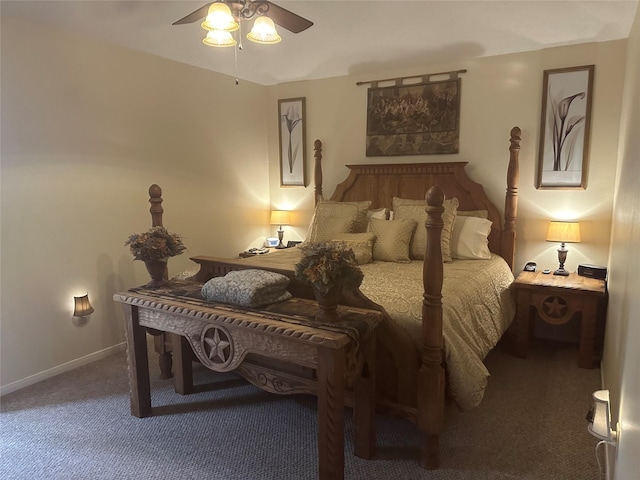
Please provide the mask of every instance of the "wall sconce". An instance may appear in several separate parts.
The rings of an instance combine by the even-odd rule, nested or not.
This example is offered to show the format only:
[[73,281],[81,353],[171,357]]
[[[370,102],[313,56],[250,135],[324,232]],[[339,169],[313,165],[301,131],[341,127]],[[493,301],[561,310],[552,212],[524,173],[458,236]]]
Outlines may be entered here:
[[274,210],[271,212],[270,225],[279,225],[278,234],[279,244],[275,248],[280,249],[287,248],[283,243],[283,234],[284,232],[282,228],[283,225],[291,225],[291,211]]
[[603,442],[614,446],[617,444],[618,432],[611,428],[609,390],[599,390],[593,393],[593,405],[587,415],[587,419],[589,423],[587,427],[590,434],[599,439]]
[[566,260],[568,250],[567,250],[564,243],[581,243],[579,222],[570,222],[550,221],[547,234],[546,241],[551,242],[561,242],[561,247],[557,250],[558,252],[559,268],[554,273],[553,275],[568,276],[569,272],[564,269],[564,264]]
[[94,312],[94,309],[90,303],[88,293],[83,296],[74,296],[74,308],[73,317],[79,317],[83,318],[89,315]]

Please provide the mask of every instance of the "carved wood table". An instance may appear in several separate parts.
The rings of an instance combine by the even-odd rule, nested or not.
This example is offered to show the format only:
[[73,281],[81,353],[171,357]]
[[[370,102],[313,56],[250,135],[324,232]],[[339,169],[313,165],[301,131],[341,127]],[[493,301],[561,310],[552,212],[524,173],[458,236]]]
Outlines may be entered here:
[[601,359],[605,324],[606,281],[584,277],[572,273],[567,276],[559,276],[537,272],[524,271],[519,274],[512,285],[515,291],[517,306],[516,317],[512,327],[515,333],[514,354],[522,358],[526,357],[534,328],[535,311],[542,320],[551,325],[562,325],[568,322],[577,314],[581,315],[578,367],[590,369],[598,365]]
[[175,281],[170,287],[152,290],[141,287],[114,295],[114,300],[123,304],[129,372],[131,414],[140,418],[152,415],[146,333],[169,332],[171,336],[174,360],[174,385],[177,393],[190,393],[193,387],[191,361],[196,359],[209,369],[219,372],[235,371],[263,390],[278,394],[307,393],[316,394],[318,401],[318,427],[319,479],[324,480],[344,479],[344,411],[345,397],[353,402],[355,430],[354,448],[356,456],[372,458],[375,448],[375,329],[383,317],[380,312],[343,306],[339,306],[341,321],[333,324],[319,324],[313,319],[318,307],[315,301],[295,298],[257,310],[203,301],[199,296],[201,285]]

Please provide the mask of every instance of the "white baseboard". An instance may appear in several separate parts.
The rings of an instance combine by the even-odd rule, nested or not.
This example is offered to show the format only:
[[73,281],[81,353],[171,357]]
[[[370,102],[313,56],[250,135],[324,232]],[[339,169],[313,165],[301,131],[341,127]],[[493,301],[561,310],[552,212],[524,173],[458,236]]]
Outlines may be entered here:
[[113,346],[65,363],[55,367],[0,387],[0,396],[10,393],[63,373],[123,351],[126,346],[126,341]]
[[613,476],[611,467],[612,463],[612,457],[615,453],[615,447],[605,444],[604,456],[605,460],[605,480],[613,480]]

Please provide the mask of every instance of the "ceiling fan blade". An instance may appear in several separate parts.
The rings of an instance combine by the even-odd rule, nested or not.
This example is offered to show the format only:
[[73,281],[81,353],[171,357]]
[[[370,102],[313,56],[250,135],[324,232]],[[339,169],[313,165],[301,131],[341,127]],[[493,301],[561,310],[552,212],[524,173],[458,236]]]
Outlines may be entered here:
[[180,19],[171,24],[173,25],[177,25],[193,23],[207,16],[209,6],[214,2],[210,2],[191,13]]
[[276,24],[294,33],[298,33],[303,31],[312,26],[314,23],[306,19],[267,0],[259,2],[262,3],[268,4],[269,8],[267,14]]

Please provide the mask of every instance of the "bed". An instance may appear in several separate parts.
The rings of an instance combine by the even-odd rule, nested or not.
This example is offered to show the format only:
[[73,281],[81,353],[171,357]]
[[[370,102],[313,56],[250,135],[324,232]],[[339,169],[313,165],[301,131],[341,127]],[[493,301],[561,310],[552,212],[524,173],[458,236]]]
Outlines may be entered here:
[[[385,319],[378,330],[378,384],[377,404],[378,410],[401,415],[417,423],[421,436],[421,466],[429,469],[438,468],[439,433],[443,430],[446,397],[453,398],[461,409],[471,409],[480,402],[489,375],[481,362],[506,331],[515,314],[510,291],[514,254],[519,169],[520,129],[514,126],[510,134],[504,216],[489,199],[482,186],[466,176],[465,162],[347,165],[350,173],[327,200],[323,198],[322,169],[322,143],[317,139],[314,144],[314,186],[317,205],[310,236],[322,205],[338,209],[346,205],[367,203],[367,212],[392,211],[398,217],[393,220],[368,218],[368,230],[376,230],[380,246],[388,245],[386,229],[395,228],[408,219],[399,217],[400,211],[425,216],[409,218],[417,225],[412,232],[408,258],[390,262],[380,250],[376,260],[375,241],[372,247],[373,262],[360,265],[366,277],[360,289],[344,294],[341,303],[383,311]],[[293,268],[300,254],[296,247],[247,259],[227,259],[208,256],[191,257],[200,267],[192,280],[202,282],[238,269],[258,268],[279,272],[292,278],[289,289],[294,296],[313,298],[311,289],[294,281]],[[472,255],[447,261],[455,234],[454,224],[459,217],[485,218],[483,222],[462,220],[461,225],[480,223],[488,228],[484,233],[487,250],[479,260]],[[152,187],[149,192],[154,226],[162,224],[161,189]],[[169,351],[165,342],[158,340],[156,346],[167,369]],[[424,227],[422,240],[413,244],[414,236]],[[483,291],[490,291],[491,301],[479,298]],[[457,203],[451,220],[452,201]]]

